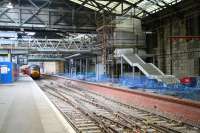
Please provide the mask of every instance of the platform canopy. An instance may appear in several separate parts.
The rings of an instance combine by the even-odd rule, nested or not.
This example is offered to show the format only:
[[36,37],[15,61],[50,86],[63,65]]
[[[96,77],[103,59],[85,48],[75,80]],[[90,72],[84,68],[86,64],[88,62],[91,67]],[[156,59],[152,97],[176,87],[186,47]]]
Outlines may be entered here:
[[142,18],[146,16],[148,16],[173,5],[183,0],[71,0],[71,1],[94,10],[98,12],[110,13],[114,13],[119,15],[123,15],[127,13],[132,13],[133,17],[138,18]]

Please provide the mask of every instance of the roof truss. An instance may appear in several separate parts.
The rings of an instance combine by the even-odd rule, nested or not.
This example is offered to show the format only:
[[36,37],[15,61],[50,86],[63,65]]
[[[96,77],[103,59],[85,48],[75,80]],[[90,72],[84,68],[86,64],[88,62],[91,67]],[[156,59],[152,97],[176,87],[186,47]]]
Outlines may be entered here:
[[164,8],[171,7],[171,5],[173,5],[181,1],[182,0],[69,0],[76,3],[77,3],[81,5],[92,9],[96,11],[97,12],[109,14],[124,15],[131,12],[131,15],[136,18],[140,19],[146,16],[148,16],[154,14],[154,13],[164,9]]

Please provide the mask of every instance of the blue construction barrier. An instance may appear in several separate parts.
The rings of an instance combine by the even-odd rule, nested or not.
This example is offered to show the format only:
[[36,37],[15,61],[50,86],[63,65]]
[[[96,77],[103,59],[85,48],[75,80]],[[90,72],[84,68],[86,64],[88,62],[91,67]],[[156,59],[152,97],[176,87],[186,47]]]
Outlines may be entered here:
[[122,76],[124,77],[120,77],[119,82],[120,84],[124,86],[128,86],[129,88],[138,89],[142,88],[149,89],[156,89],[164,87],[164,84],[157,81],[158,80],[152,79],[147,78],[149,77],[143,76],[133,76],[135,77],[127,76]]
[[106,83],[111,82],[115,84],[117,84],[121,86],[125,86],[132,89],[140,89],[144,91],[148,91],[160,94],[166,95],[175,96],[179,98],[184,98],[189,99],[196,100],[200,101],[200,77],[197,77],[197,84],[195,87],[191,87],[180,84],[165,85],[161,82],[159,82],[155,79],[151,79],[145,76],[123,76],[119,78],[112,78],[108,75],[104,74],[105,75],[99,75],[97,78],[95,72],[92,72],[88,73],[76,73],[71,74],[67,73],[61,75],[63,76],[74,79],[83,80],[90,82],[101,83]]
[[12,83],[18,79],[19,75],[19,67],[16,63],[10,62],[0,62],[0,84],[7,84]]

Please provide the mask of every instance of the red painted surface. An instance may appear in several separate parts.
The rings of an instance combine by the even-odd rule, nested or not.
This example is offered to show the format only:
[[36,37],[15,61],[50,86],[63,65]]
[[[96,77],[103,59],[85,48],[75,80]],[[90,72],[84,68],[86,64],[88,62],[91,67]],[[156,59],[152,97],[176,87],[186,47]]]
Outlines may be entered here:
[[196,38],[200,39],[200,36],[169,36],[169,38],[173,38],[182,39],[193,38],[191,39]]
[[182,79],[181,77],[180,82],[184,84],[188,84],[192,82],[192,78],[190,77],[185,77],[183,78]]
[[136,106],[148,109],[149,110],[161,112],[169,115],[172,117],[176,117],[176,119],[181,120],[199,125],[200,125],[200,103],[198,102],[191,101],[187,100],[184,100],[168,96],[163,96],[151,93],[142,92],[133,90],[125,90],[123,89],[94,84],[81,81],[72,80],[61,78],[56,79],[63,82],[68,81],[70,81],[71,84],[97,92],[102,95],[110,97],[114,99],[130,105]]

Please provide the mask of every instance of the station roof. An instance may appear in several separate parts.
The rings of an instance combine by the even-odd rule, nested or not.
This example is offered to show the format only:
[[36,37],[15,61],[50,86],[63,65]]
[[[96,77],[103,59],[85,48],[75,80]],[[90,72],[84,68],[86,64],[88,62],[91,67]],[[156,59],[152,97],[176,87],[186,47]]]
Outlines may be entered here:
[[157,12],[173,5],[183,0],[69,0],[71,1],[86,7],[94,10],[98,12],[103,12],[112,13],[120,15],[123,15],[127,13],[131,13],[134,17],[138,18],[142,18],[149,15],[153,14]]

